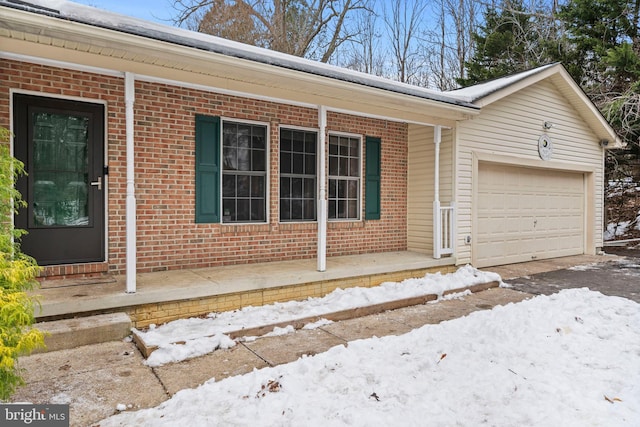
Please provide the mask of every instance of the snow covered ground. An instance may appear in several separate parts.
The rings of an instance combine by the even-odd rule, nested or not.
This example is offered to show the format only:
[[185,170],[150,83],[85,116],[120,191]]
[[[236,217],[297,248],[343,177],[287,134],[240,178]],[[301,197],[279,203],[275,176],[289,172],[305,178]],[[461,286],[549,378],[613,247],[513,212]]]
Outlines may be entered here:
[[[311,317],[317,317],[338,311],[363,307],[401,299],[430,295],[436,295],[441,299],[444,292],[494,281],[501,282],[500,276],[496,273],[481,271],[469,266],[463,266],[453,273],[443,275],[439,273],[426,275],[422,278],[407,279],[401,282],[387,282],[372,288],[355,287],[346,289],[338,289],[321,298],[309,298],[303,301],[292,301],[257,307],[249,306],[240,310],[218,313],[211,313],[206,319],[194,318],[177,320],[158,327],[153,327],[146,331],[135,331],[148,346],[158,347],[147,360],[148,365],[154,367],[203,355],[219,348],[229,348],[235,345],[234,341],[224,334],[235,331]],[[292,327],[280,328],[272,334],[282,334],[293,331]],[[307,329],[326,324],[326,322],[307,325]],[[178,340],[185,344],[174,345]]]
[[386,426],[390,425],[413,426],[636,426],[640,425],[640,305],[624,298],[610,297],[584,289],[573,289],[485,311],[475,312],[466,317],[420,328],[404,335],[355,341],[312,357],[303,357],[295,362],[218,381],[212,379],[198,388],[184,390],[156,408],[122,413],[101,422],[100,426],[218,426]]
[[607,224],[607,230],[604,231],[604,240],[607,241],[613,240],[617,237],[625,235],[628,231],[632,228],[636,230],[640,230],[640,213],[634,221],[626,221],[615,223],[611,223]]

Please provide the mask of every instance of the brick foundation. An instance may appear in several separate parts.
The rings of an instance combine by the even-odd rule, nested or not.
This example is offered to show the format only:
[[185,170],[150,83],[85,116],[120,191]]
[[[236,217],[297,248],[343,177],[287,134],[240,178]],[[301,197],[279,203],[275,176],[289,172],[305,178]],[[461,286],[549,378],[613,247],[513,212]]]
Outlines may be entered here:
[[338,288],[346,289],[352,287],[373,287],[385,282],[399,282],[408,278],[422,277],[428,273],[440,272],[444,274],[453,272],[457,269],[453,266],[446,266],[404,271],[392,273],[361,276],[347,279],[340,279],[309,283],[291,286],[215,296],[204,298],[149,304],[125,308],[136,328],[144,328],[152,324],[161,324],[182,318],[200,316],[213,312],[220,312],[240,309],[247,306],[258,306],[294,300],[303,300],[310,297],[321,297],[328,294]]

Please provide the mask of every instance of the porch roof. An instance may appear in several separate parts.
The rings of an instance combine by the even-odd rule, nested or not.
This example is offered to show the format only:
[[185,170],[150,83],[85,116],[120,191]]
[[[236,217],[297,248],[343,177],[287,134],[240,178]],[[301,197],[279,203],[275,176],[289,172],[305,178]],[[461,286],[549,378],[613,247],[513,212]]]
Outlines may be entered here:
[[3,19],[0,23],[0,37],[10,39],[11,43],[3,43],[3,50],[16,54],[102,68],[188,83],[220,88],[311,105],[325,105],[330,108],[387,117],[398,120],[453,126],[455,122],[476,115],[479,111],[478,106],[459,97],[281,53],[226,40],[216,37],[125,16],[62,0],[32,0],[28,1],[0,0],[0,7],[4,8]]

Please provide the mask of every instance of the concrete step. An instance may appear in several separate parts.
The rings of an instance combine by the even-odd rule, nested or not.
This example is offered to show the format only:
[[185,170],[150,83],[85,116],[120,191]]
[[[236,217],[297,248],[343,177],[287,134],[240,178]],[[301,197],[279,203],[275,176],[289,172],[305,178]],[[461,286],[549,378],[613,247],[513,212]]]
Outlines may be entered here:
[[81,346],[120,340],[131,334],[132,321],[126,313],[112,313],[69,319],[36,323],[34,327],[46,333],[45,339],[46,349],[39,351],[44,352],[75,348]]
[[[213,331],[211,335],[202,338],[212,337],[216,332],[221,332],[233,339],[249,336],[261,336],[272,331],[277,327],[283,328],[290,325],[297,330],[303,328],[306,324],[315,322],[324,319],[335,322],[368,316],[402,308],[424,304],[438,299],[438,294],[427,294],[421,296],[411,297],[337,311],[331,311],[306,317],[292,319],[270,324],[255,326],[246,326],[239,330],[232,329]],[[443,296],[468,291],[476,293],[493,288],[499,288],[500,282],[493,281],[444,291]],[[135,330],[131,333],[133,340],[146,359],[159,347],[145,343],[144,334]],[[178,338],[173,345],[183,345],[187,343]]]

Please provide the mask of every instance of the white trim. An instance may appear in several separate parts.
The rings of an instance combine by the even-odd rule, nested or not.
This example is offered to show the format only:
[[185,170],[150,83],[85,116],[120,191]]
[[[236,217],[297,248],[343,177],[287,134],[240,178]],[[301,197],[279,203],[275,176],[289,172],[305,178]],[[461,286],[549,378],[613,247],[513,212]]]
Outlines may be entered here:
[[[268,129],[270,126],[270,122],[259,121],[248,119],[235,118],[231,116],[219,116],[222,123],[223,122],[227,122],[244,123],[252,125],[257,125],[266,126]],[[270,135],[267,135],[268,139]]]
[[[96,98],[91,98],[65,95],[34,91],[18,89],[10,89],[10,95],[12,99],[14,94],[20,94],[64,100],[75,101],[87,103],[99,104],[103,105],[107,107],[108,103],[104,100]],[[13,106],[11,102],[11,115],[13,112]],[[105,118],[109,117],[106,114]],[[105,109],[105,115],[106,113],[106,108]]]
[[125,73],[125,93],[126,153],[126,262],[126,293],[136,293],[137,255],[137,225],[136,208],[135,185],[135,161],[134,138],[134,114],[135,92],[135,76],[131,73]]
[[[364,216],[362,215],[363,203],[364,178],[363,176],[364,172],[363,167],[364,167],[363,156],[364,158],[363,147],[364,139],[363,135],[354,133],[329,131],[328,135],[327,148],[329,147],[331,136],[344,137],[349,138],[358,139],[359,143],[359,175],[357,178],[359,182],[358,205],[357,212],[359,213],[357,218],[328,218],[328,222],[360,222],[364,221]],[[327,171],[327,183],[332,175]],[[328,151],[326,154],[327,159],[331,156]],[[356,180],[347,175],[348,180]]]
[[[231,117],[226,117],[220,116],[220,145],[219,149],[220,161],[220,201],[220,207],[221,211],[220,218],[220,225],[227,226],[266,225],[270,224],[270,179],[271,163],[270,154],[271,126],[269,122],[256,121],[252,120],[238,119]],[[224,122],[247,124],[266,127],[265,158],[265,221],[255,222],[224,222],[223,186],[224,168],[224,143],[223,139],[224,135]]]
[[106,75],[113,77],[117,77],[124,78],[125,73],[122,71],[84,65],[62,61],[24,55],[5,52],[0,52],[0,58],[31,63],[41,65],[56,67],[97,74]]
[[435,148],[434,163],[434,199],[439,202],[440,186],[440,147],[442,138],[441,137],[441,126],[435,126],[433,130],[434,132],[434,142]]
[[433,256],[436,260],[441,258],[442,240],[442,219],[439,193],[440,181],[440,155],[441,133],[440,125],[433,128],[434,138],[434,190],[433,213]]
[[[197,90],[224,95],[235,96],[245,98],[258,100],[313,109],[317,109],[318,105],[280,98],[258,95],[246,92],[225,89],[220,87],[189,83],[176,80],[161,78],[135,73],[136,80],[152,83],[164,84],[184,88]],[[117,77],[124,78],[125,71],[121,71],[96,67],[81,65],[64,61],[50,60],[32,56],[15,54],[4,52],[0,52],[0,58],[3,58],[43,65]],[[381,115],[365,113],[353,110],[338,108],[325,107],[327,112],[331,112],[398,123],[403,123],[420,125],[434,127],[435,123],[401,119]],[[441,125],[442,128],[451,129],[451,126]]]
[[586,165],[582,163],[577,163],[561,161],[544,161],[538,158],[510,155],[500,155],[490,152],[474,150],[472,154],[473,155],[474,165],[478,162],[493,163],[532,168],[541,169],[547,169],[573,172],[596,173],[596,167]]
[[[320,152],[319,133],[319,128],[296,126],[289,126],[289,125],[280,123],[277,127],[278,135],[278,159],[280,159],[280,150],[281,148],[280,133],[282,129],[286,129],[307,132],[316,132],[316,189],[317,195],[319,195],[319,181],[318,177],[319,173],[319,164],[318,166]],[[281,221],[280,202],[280,183],[281,171],[279,163],[278,165],[277,171],[278,193],[278,224],[316,224],[318,221],[318,216],[316,212],[316,220]],[[317,196],[316,201],[317,203]]]
[[292,125],[289,125],[285,123],[280,123],[277,125],[278,131],[282,128],[288,129],[295,130],[310,132],[314,132],[318,133],[319,132],[319,128],[313,127],[308,127]]
[[[278,98],[257,95],[246,92],[237,91],[225,89],[220,87],[184,82],[176,80],[161,78],[135,73],[136,80],[151,83],[165,84],[182,88],[191,89],[220,94],[259,100],[314,109],[317,109],[317,105],[313,104]],[[52,60],[24,55],[15,54],[4,52],[0,52],[0,58],[32,63],[77,71],[86,72],[116,77],[124,78],[126,72],[110,69],[81,65],[64,61]]]
[[356,138],[362,139],[363,135],[358,133],[351,133],[347,132],[339,131],[328,130],[328,135],[330,136],[334,135],[335,136],[347,137]]
[[104,142],[103,144],[104,150],[102,178],[104,183],[103,187],[104,197],[104,241],[105,249],[104,247],[105,258],[103,262],[108,264],[109,256],[109,242],[110,238],[109,231],[109,217],[108,213],[109,197],[109,174],[104,174],[105,167],[108,171],[109,164],[108,149],[109,134],[108,121],[108,105],[105,101],[104,110],[104,131]]
[[[330,107],[326,110],[333,112],[341,114],[351,115],[355,116],[381,120],[397,123],[403,123],[412,124],[432,127],[437,125],[433,123],[418,121],[394,118],[381,115],[362,113],[346,109],[338,108],[332,108]],[[441,125],[442,128],[451,129],[452,127],[444,125]]]
[[[176,80],[161,78],[139,74],[135,74],[136,80],[152,83],[166,84],[178,87],[203,91],[207,92],[253,99],[313,109],[318,109],[317,105],[308,103],[266,96],[262,96],[249,93],[225,89],[220,87],[183,82]],[[3,58],[68,69],[106,75],[110,76],[123,78],[126,72],[89,66],[80,65],[63,61],[51,60],[23,55],[13,54],[5,52],[0,52],[0,58]],[[434,127],[435,123],[409,120],[403,120],[386,116],[373,114],[369,114],[347,109],[326,107],[325,105],[325,111],[387,121],[398,123],[406,123]],[[442,125],[442,128],[451,129],[449,126]]]
[[319,190],[318,194],[317,215],[318,228],[317,239],[317,270],[322,272],[326,271],[327,230],[328,216],[326,158],[328,154],[327,147],[327,111],[325,106],[320,105],[318,108],[318,116],[319,138],[318,140],[319,150],[318,160],[319,158],[318,174]]
[[214,86],[204,85],[193,83],[182,82],[180,81],[137,74],[138,80],[150,83],[155,83],[202,91],[224,95],[234,96],[256,100],[278,103],[281,104],[313,109],[318,107],[314,104],[313,104],[279,98],[260,95],[244,92],[226,89]]

